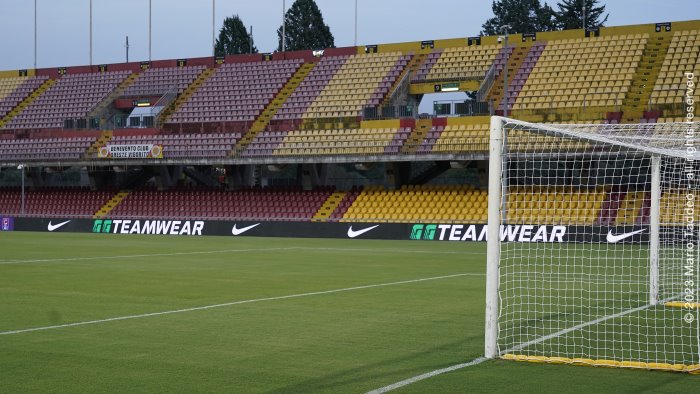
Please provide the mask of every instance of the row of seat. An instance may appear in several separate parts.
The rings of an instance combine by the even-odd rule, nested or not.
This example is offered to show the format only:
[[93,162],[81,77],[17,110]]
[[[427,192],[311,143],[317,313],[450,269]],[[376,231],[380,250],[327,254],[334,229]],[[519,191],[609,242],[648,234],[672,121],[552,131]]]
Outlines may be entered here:
[[[65,119],[78,117],[85,118],[92,109],[96,107],[99,103],[128,77],[131,71],[118,71],[114,72],[79,74],[69,74],[60,78],[46,91],[34,101],[21,113],[4,126],[5,129],[41,128],[56,128],[63,127]],[[66,101],[65,97],[70,97]]]

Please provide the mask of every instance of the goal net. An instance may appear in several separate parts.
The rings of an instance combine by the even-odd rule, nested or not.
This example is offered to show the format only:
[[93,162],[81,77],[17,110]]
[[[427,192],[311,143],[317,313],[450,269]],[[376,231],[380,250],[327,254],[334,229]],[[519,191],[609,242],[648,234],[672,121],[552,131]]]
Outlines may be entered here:
[[486,356],[528,361],[671,370],[700,373],[700,310],[699,305],[700,269],[700,152],[700,123],[635,124],[631,125],[561,125],[533,124],[494,116],[491,125],[487,280]]

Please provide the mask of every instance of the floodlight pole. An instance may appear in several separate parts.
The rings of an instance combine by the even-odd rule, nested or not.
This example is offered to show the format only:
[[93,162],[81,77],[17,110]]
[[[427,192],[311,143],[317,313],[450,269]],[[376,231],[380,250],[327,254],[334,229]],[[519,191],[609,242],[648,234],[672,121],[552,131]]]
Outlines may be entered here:
[[286,1],[284,0],[282,2],[283,7],[282,8],[282,16],[283,20],[282,29],[282,44],[281,49],[283,53],[286,49],[286,19],[285,17]]
[[354,46],[357,46],[357,38],[358,18],[358,0],[355,0],[355,9],[354,28]]
[[253,27],[251,24],[250,28],[249,39],[249,54],[252,54],[253,44]]
[[148,43],[149,49],[149,62],[151,61],[152,57],[152,0],[149,0],[149,40],[149,45]]
[[34,0],[34,69],[38,68],[37,67],[37,0]]
[[215,0],[212,0],[212,56],[216,56],[216,48],[215,29]]
[[586,0],[582,0],[582,10],[583,28],[585,32],[586,26]]
[[92,66],[93,64],[93,5],[92,0],[90,0],[89,3],[89,65]]

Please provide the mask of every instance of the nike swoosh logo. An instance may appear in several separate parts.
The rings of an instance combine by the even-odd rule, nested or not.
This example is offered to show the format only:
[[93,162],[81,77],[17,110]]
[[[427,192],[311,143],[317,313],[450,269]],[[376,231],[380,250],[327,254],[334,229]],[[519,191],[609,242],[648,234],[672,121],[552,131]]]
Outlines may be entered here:
[[49,232],[52,232],[56,230],[70,222],[72,220],[69,220],[67,221],[53,225],[50,221],[47,228]]
[[355,238],[365,233],[374,229],[380,225],[376,225],[361,230],[353,231],[352,226],[348,229],[347,236],[350,238]]
[[620,234],[618,235],[614,235],[612,234],[612,230],[609,230],[609,231],[606,238],[607,242],[612,243],[616,243],[622,240],[645,231],[645,229],[641,229],[633,232]]
[[262,223],[258,223],[256,224],[238,229],[235,223],[231,231],[234,236],[240,235],[261,224]]

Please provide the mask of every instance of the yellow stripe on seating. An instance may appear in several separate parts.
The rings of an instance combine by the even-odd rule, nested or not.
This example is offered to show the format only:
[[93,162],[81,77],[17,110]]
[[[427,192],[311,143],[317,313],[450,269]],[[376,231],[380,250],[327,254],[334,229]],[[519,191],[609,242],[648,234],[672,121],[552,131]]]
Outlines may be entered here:
[[561,364],[600,367],[623,368],[628,368],[654,370],[680,372],[684,372],[692,374],[700,374],[700,364],[685,365],[681,364],[653,363],[630,361],[620,361],[603,359],[599,360],[580,358],[552,357],[542,356],[535,356],[515,354],[503,354],[500,359],[515,361],[522,361],[536,363]]

